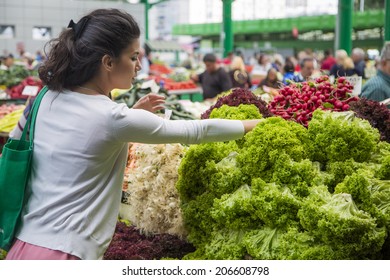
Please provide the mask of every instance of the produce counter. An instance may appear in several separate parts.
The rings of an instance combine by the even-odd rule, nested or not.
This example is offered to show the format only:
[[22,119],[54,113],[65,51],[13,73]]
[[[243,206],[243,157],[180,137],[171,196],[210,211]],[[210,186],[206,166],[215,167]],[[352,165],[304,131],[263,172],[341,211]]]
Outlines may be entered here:
[[199,87],[191,89],[173,90],[168,90],[168,95],[177,95],[182,100],[190,100],[194,102],[199,101],[199,102],[204,100],[203,99],[202,89]]

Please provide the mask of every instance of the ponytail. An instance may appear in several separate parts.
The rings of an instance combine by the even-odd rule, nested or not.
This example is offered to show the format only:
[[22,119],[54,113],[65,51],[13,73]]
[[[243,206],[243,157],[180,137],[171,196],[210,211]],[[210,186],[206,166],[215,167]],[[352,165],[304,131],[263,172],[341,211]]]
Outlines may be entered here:
[[79,20],[77,24],[71,21],[67,29],[61,32],[60,36],[48,42],[45,47],[45,55],[47,46],[51,48],[47,56],[47,60],[38,70],[41,79],[51,90],[60,91],[66,88],[70,88],[81,85],[88,81],[98,73],[103,55],[109,55],[114,59],[118,59],[123,50],[127,48],[133,41],[139,38],[140,34],[140,30],[138,25],[132,16],[125,12],[115,9],[97,9]]
[[46,61],[38,70],[40,79],[52,90],[59,91],[63,90],[63,87],[70,68],[71,62],[74,45],[73,39],[74,35],[72,30],[65,30],[60,34],[59,38],[51,39],[45,46],[45,54],[47,54],[46,48],[48,47],[52,48],[47,56],[48,57]]

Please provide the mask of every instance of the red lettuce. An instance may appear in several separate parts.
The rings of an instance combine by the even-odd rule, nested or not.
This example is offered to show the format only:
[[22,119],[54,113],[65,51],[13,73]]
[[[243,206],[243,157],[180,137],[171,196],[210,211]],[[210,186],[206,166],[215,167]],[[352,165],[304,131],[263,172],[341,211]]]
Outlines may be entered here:
[[151,260],[165,258],[181,259],[185,255],[196,250],[193,245],[184,240],[180,239],[179,237],[168,234],[159,234],[147,236],[142,234],[135,226],[128,226],[122,222],[118,222],[115,231],[113,238],[107,250],[104,255],[103,259],[108,260]]
[[386,105],[380,103],[376,101],[365,99],[367,98],[362,98],[357,101],[350,103],[350,109],[355,112],[356,116],[363,119],[367,120],[374,127],[378,129],[381,135],[381,140],[386,141],[390,143],[390,109],[387,108]]
[[258,96],[257,96],[248,89],[237,88],[233,88],[231,93],[225,96],[219,97],[215,104],[202,114],[201,117],[203,119],[209,119],[211,112],[214,108],[219,108],[225,105],[237,107],[241,104],[252,104],[256,106],[259,110],[263,117],[266,118],[272,116],[272,114],[267,107],[267,103]]

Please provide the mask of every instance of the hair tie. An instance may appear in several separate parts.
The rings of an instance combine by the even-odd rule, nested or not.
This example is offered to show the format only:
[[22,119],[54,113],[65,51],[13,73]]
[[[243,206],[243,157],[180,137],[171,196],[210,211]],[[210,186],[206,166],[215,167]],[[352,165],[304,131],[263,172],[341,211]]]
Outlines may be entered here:
[[81,37],[82,33],[84,30],[86,26],[86,25],[90,19],[90,17],[84,17],[77,23],[76,23],[72,20],[71,19],[68,25],[68,28],[72,28],[74,32],[74,40],[76,40]]

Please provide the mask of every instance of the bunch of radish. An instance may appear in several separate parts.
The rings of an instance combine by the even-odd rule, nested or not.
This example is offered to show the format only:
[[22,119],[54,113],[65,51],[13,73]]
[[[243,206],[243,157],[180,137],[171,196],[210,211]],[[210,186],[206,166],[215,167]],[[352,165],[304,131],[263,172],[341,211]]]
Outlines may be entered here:
[[353,101],[357,101],[359,97],[352,96],[353,86],[347,81],[345,77],[340,77],[336,78],[334,83],[331,83],[328,76],[322,76],[313,81],[308,81],[300,83],[292,83],[280,89],[279,93],[268,106],[272,114],[280,116],[287,120],[293,120],[307,127],[308,123],[312,117],[312,113],[317,109],[337,111],[345,111],[349,110],[349,103]]

